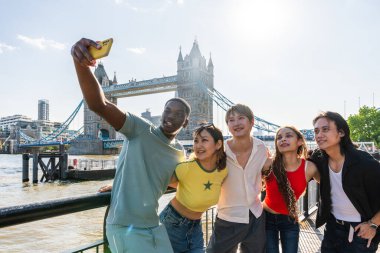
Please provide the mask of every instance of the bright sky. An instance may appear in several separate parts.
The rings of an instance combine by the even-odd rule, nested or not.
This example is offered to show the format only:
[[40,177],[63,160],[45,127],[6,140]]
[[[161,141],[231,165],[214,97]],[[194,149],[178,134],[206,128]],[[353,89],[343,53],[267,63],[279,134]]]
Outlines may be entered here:
[[[190,52],[194,38],[198,40],[201,52],[208,59],[211,51],[214,66],[215,88],[231,100],[249,105],[257,116],[279,125],[291,124],[301,128],[312,128],[311,120],[320,110],[332,110],[347,116],[358,112],[359,104],[380,107],[380,1],[372,0],[280,0],[276,1],[234,0],[88,0],[58,0],[54,1],[0,0],[0,117],[21,114],[36,119],[38,99],[48,99],[50,103],[50,120],[65,121],[82,99],[70,53],[71,45],[84,36],[99,41],[113,36],[114,42],[110,55],[102,61],[111,79],[115,70],[119,83],[125,83],[132,78],[139,80],[176,74],[176,63],[180,45],[184,56]],[[154,115],[160,114],[166,99],[172,97],[174,93],[161,94],[120,99],[119,104],[122,108],[139,114],[149,108]]]

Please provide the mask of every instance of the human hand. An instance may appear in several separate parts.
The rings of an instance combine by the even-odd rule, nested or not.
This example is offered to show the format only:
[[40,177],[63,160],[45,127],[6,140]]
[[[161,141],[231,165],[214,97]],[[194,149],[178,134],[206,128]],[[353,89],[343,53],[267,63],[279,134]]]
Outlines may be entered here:
[[83,38],[77,42],[72,46],[71,50],[71,54],[74,60],[75,61],[79,63],[81,65],[85,67],[91,66],[95,66],[96,62],[96,61],[91,55],[89,52],[88,47],[92,46],[100,50],[101,46],[101,45],[92,40],[84,38]]
[[372,228],[368,222],[365,222],[361,223],[355,227],[355,232],[359,230],[357,236],[362,238],[364,239],[368,239],[367,248],[370,247],[371,242],[374,237],[375,237],[376,233],[376,229]]
[[267,158],[271,158],[272,156],[270,149],[267,147],[266,149],[267,153],[266,151]]
[[98,191],[98,192],[103,193],[104,192],[108,192],[112,191],[112,185],[105,185],[107,186],[102,186]]
[[267,174],[268,172],[268,175],[271,168],[273,162],[273,158],[272,158],[268,156],[266,160],[262,169],[262,173]]

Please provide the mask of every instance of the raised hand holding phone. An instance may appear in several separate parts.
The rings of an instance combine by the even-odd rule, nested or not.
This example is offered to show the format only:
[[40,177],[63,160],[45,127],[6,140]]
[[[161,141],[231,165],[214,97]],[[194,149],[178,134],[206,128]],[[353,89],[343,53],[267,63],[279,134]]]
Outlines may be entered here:
[[108,56],[109,53],[113,42],[113,38],[110,38],[103,41],[99,42],[96,42],[101,45],[101,48],[99,49],[96,48],[91,46],[88,48],[89,52],[94,59],[97,59],[102,58]]

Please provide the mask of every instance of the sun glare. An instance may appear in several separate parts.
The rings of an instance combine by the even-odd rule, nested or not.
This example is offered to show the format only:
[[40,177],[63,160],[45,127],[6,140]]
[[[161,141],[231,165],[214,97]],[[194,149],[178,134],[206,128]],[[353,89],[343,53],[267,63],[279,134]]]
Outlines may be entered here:
[[257,41],[267,42],[277,39],[285,34],[291,20],[291,13],[290,8],[280,1],[255,1],[248,0],[239,2],[233,12],[232,19],[233,17],[233,29],[238,37],[248,42]]

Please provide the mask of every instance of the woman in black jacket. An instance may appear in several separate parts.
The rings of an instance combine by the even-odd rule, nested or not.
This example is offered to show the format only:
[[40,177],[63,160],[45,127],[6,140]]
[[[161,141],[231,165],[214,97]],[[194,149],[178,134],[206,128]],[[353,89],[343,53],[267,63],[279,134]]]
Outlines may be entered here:
[[326,223],[324,237],[321,248],[321,253],[340,252],[376,252],[380,239],[380,232],[378,227],[380,223],[380,163],[367,153],[363,151],[358,150],[350,138],[350,131],[347,123],[342,116],[334,112],[323,112],[316,117],[313,121],[315,135],[315,139],[319,148],[311,155],[310,160],[316,164],[320,174],[320,203],[317,217],[316,226],[319,227]]

